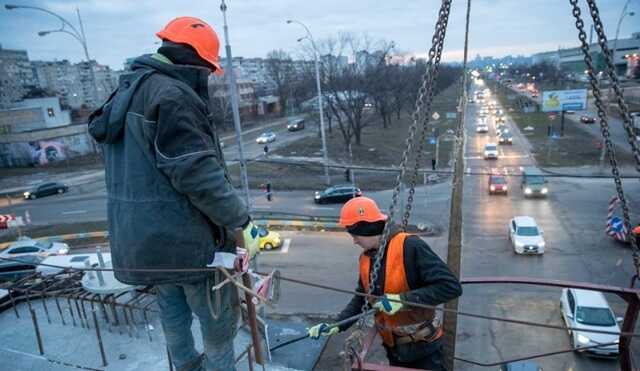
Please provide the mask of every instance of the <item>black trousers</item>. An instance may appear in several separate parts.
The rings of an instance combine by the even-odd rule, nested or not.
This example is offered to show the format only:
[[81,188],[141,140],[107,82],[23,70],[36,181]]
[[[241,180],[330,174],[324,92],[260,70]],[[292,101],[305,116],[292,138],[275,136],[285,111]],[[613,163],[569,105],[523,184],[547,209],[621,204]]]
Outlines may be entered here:
[[[436,371],[446,371],[444,360],[444,356],[442,340],[440,339],[432,343],[413,343],[411,346],[418,358],[408,360],[401,360],[406,357],[400,356],[401,351],[398,349],[385,347],[390,365],[394,366]],[[402,353],[407,353],[403,349]]]

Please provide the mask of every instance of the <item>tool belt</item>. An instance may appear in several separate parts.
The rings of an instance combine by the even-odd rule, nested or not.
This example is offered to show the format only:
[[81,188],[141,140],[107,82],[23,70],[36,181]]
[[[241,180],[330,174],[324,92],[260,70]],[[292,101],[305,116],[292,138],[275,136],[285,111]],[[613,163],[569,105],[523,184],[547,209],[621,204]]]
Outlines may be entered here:
[[444,333],[442,327],[436,324],[435,326],[433,322],[429,322],[424,324],[414,332],[410,334],[402,336],[395,336],[395,344],[398,345],[411,343],[422,342],[430,343],[435,341],[442,337]]

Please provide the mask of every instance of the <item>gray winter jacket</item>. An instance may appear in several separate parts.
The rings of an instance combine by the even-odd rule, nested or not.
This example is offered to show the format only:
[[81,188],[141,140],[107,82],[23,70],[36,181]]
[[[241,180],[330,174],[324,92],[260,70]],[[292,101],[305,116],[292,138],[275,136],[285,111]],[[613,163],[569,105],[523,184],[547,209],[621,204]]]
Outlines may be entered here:
[[132,65],[133,73],[121,76],[119,86],[106,104],[91,115],[89,125],[90,134],[103,145],[108,199],[107,203],[112,260],[117,279],[128,284],[150,284],[190,282],[206,277],[206,272],[184,272],[176,273],[127,271],[138,269],[204,268],[212,259],[215,251],[234,251],[233,229],[247,224],[249,218],[247,206],[231,185],[213,122],[207,106],[208,98],[207,85],[208,69],[199,67],[173,64],[160,54],[141,56]]

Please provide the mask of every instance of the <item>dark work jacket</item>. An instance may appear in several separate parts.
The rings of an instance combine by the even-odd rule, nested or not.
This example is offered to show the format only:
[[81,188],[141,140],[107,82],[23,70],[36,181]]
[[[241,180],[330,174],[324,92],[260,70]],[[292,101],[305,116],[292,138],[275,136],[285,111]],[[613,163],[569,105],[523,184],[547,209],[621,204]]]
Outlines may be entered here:
[[204,268],[213,258],[215,251],[235,251],[231,230],[246,223],[249,217],[247,207],[230,183],[214,125],[207,106],[208,99],[207,84],[209,69],[201,67],[174,64],[162,55],[141,56],[132,64],[132,73],[122,76],[118,88],[106,104],[91,115],[89,125],[90,134],[103,146],[106,176],[108,218],[112,261],[117,279],[128,284],[150,284],[192,282],[205,277],[206,272],[133,272],[126,269],[161,269]]
[[[404,259],[405,272],[410,291],[400,294],[401,300],[430,305],[438,305],[454,299],[462,294],[462,288],[458,280],[443,261],[432,250],[427,243],[417,236],[411,235],[405,239],[404,248]],[[350,302],[338,316],[337,321],[342,320],[360,313],[365,300],[364,296],[354,295]],[[378,279],[372,291],[373,295],[383,295],[383,290],[385,279],[385,267],[387,248],[378,273]],[[358,282],[356,291],[365,293],[364,287],[358,275]],[[369,254],[372,259],[371,270],[373,267],[373,258],[378,250],[369,250]],[[348,329],[353,323],[341,326],[340,331]],[[395,227],[392,236],[400,232]]]

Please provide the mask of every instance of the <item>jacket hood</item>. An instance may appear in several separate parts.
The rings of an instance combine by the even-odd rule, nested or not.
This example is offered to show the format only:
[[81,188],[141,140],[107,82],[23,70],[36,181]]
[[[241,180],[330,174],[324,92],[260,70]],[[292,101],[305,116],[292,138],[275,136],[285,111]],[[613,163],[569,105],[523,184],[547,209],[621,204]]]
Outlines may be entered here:
[[153,73],[160,73],[181,81],[196,91],[199,95],[207,97],[207,83],[210,70],[208,68],[188,65],[175,65],[167,58],[159,54],[149,54],[136,58],[131,67],[133,71],[121,76],[117,90],[113,92],[105,104],[95,111],[89,117],[89,132],[98,143],[109,144],[118,141],[124,129],[126,115],[129,110],[134,95],[140,83]]

